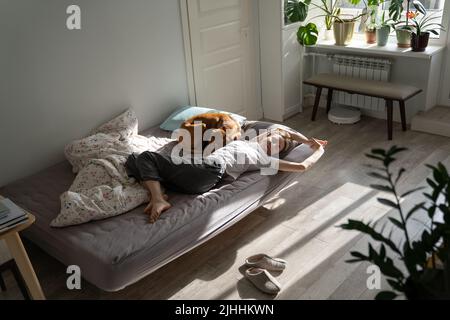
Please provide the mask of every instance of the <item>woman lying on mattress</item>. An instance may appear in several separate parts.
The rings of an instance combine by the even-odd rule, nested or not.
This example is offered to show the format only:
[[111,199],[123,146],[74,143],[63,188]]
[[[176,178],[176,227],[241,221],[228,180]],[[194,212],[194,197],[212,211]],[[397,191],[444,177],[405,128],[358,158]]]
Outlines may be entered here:
[[[327,141],[315,139],[309,139],[298,133],[281,129],[277,129],[265,133],[250,140],[242,140],[234,141],[203,158],[201,164],[189,163],[175,163],[173,157],[154,152],[145,152],[137,156],[131,154],[125,165],[129,176],[135,178],[145,186],[150,192],[150,203],[144,211],[150,215],[150,222],[154,224],[160,215],[172,207],[162,189],[161,183],[169,189],[186,194],[202,194],[214,188],[226,174],[236,179],[245,172],[259,170],[264,175],[273,175],[279,171],[286,172],[304,172],[317,162],[323,154]],[[276,157],[299,144],[306,144],[314,151],[311,156],[301,163],[281,160]]]

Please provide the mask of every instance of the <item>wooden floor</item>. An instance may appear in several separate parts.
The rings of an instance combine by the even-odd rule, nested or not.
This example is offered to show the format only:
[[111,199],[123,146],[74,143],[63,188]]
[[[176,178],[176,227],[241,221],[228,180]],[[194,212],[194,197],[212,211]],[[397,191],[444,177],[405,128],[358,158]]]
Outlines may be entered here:
[[[26,245],[48,299],[273,299],[256,290],[243,276],[243,262],[246,256],[262,252],[288,260],[288,269],[277,277],[284,287],[277,299],[373,299],[377,292],[367,289],[366,281],[368,277],[366,264],[349,264],[345,262],[351,250],[366,250],[368,240],[356,233],[341,230],[335,227],[349,218],[372,220],[386,219],[386,215],[394,213],[376,202],[376,197],[380,195],[368,187],[374,181],[366,175],[366,159],[364,154],[372,148],[385,148],[395,144],[408,147],[410,151],[401,156],[401,165],[409,171],[400,182],[403,190],[422,184],[430,172],[423,166],[441,161],[450,167],[450,139],[416,132],[401,133],[399,124],[395,126],[394,142],[387,142],[385,121],[367,118],[355,126],[337,126],[328,122],[321,109],[318,121],[312,124],[309,119],[309,112],[294,117],[287,121],[288,125],[310,136],[327,139],[331,141],[327,153],[318,165],[295,181],[264,206],[219,236],[122,291],[115,293],[105,293],[83,281],[81,291],[67,291],[65,268],[59,263],[31,244]],[[6,281],[10,290],[0,295],[4,299],[16,299],[21,297],[11,275],[6,275]],[[422,228],[420,221],[411,223],[411,232],[416,235]],[[413,200],[404,202],[406,206],[412,206]],[[400,240],[398,233],[393,236]]]

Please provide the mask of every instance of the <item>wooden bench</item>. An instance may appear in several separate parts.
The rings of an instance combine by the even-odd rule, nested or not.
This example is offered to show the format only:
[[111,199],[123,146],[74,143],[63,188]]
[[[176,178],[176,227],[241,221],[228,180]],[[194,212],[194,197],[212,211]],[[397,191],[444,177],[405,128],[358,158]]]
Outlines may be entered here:
[[334,91],[342,91],[351,94],[358,94],[383,99],[386,101],[387,113],[388,135],[390,141],[393,137],[393,111],[394,101],[398,101],[399,105],[403,131],[407,130],[405,102],[423,91],[415,87],[401,84],[361,79],[351,77],[347,77],[335,74],[319,74],[305,81],[304,84],[311,85],[317,88],[317,90],[312,117],[312,121],[316,120],[317,113],[323,89],[328,89],[327,104],[327,114],[330,110]]

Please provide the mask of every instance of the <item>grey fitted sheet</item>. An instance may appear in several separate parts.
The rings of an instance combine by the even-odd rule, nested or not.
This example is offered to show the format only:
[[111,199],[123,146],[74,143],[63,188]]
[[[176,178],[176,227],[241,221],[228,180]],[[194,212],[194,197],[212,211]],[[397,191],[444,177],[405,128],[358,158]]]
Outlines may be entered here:
[[[187,195],[171,193],[170,198],[173,208],[168,211],[153,225],[148,223],[148,217],[143,212],[144,206],[123,215],[105,220],[62,229],[54,229],[49,226],[50,222],[60,211],[59,196],[69,188],[74,178],[69,163],[64,162],[28,178],[18,181],[0,189],[0,193],[36,215],[36,223],[25,232],[25,236],[35,243],[45,251],[66,265],[77,265],[81,267],[83,278],[105,291],[118,291],[146,276],[162,266],[194,248],[232,225],[256,209],[293,179],[297,175],[281,173],[275,176],[261,176],[259,172],[247,173],[235,182],[227,178],[215,189],[203,195]],[[155,128],[143,133],[145,136],[167,137],[168,133]]]

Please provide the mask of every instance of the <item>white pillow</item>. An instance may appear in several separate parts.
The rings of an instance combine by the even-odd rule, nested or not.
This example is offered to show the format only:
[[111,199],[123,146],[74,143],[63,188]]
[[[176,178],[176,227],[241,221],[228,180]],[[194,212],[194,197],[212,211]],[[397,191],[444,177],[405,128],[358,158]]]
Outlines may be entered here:
[[308,145],[303,144],[298,146],[291,151],[290,151],[288,155],[283,158],[283,160],[294,162],[298,162],[298,163],[302,162],[311,156],[314,152],[315,151],[308,146]]

